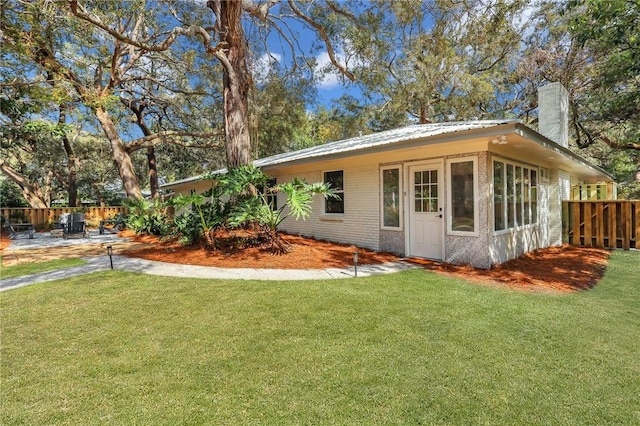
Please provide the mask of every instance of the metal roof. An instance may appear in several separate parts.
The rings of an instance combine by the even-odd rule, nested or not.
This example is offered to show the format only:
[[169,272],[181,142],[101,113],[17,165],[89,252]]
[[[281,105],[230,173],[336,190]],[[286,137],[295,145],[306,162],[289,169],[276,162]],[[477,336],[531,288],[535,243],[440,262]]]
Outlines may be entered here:
[[[256,160],[252,163],[257,167],[264,168],[290,163],[313,161],[320,158],[350,155],[354,155],[363,151],[389,148],[395,144],[411,144],[411,142],[418,143],[422,140],[439,136],[446,136],[461,132],[486,129],[509,124],[528,130],[528,138],[532,138],[548,149],[559,150],[562,155],[606,175],[610,175],[600,168],[589,163],[569,150],[561,147],[538,133],[521,124],[521,120],[505,119],[503,120],[483,120],[409,125],[405,127],[369,134],[316,146],[300,150],[280,154]],[[172,182],[161,186],[167,188],[200,180],[208,174],[227,173],[225,168],[208,173]]]
[[[303,160],[375,148],[396,143],[422,139],[430,137],[477,129],[483,129],[500,125],[514,123],[520,123],[520,120],[478,120],[476,121],[454,122],[423,124],[418,124],[390,130],[369,134],[316,146],[300,150],[280,154],[255,160],[253,164],[257,167],[267,167],[299,160]],[[171,187],[200,180],[207,174],[215,174],[226,173],[226,169],[219,169],[212,172],[175,181],[160,186],[163,187]]]
[[270,166],[304,159],[308,159],[374,148],[401,142],[408,142],[435,136],[477,129],[482,129],[510,123],[519,123],[521,120],[481,120],[477,121],[454,122],[412,125],[400,128],[356,137],[316,146],[296,151],[279,154],[254,161],[256,167]]

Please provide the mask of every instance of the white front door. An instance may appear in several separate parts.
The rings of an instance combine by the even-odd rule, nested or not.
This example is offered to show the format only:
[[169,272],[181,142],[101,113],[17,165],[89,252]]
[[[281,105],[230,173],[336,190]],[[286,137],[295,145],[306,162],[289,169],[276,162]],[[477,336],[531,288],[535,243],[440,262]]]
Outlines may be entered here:
[[442,260],[443,256],[443,204],[444,200],[443,187],[443,168],[441,164],[425,165],[409,167],[409,252],[411,256]]

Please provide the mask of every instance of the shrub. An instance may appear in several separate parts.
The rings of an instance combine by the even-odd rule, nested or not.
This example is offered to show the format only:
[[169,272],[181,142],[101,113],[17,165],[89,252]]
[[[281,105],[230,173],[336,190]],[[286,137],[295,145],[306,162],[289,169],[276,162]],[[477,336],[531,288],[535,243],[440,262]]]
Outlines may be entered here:
[[[291,181],[267,188],[268,176],[253,166],[242,166],[230,170],[227,174],[206,177],[213,183],[211,189],[204,194],[178,195],[170,201],[177,211],[182,210],[181,214],[174,219],[174,233],[184,244],[192,244],[200,240],[204,240],[205,245],[212,249],[228,248],[237,249],[254,245],[266,245],[276,253],[286,252],[288,248],[281,239],[278,232],[278,227],[286,217],[292,216],[297,220],[307,218],[311,212],[311,203],[314,195],[318,194],[328,197],[337,197],[325,183],[308,184],[303,180],[295,178]],[[281,207],[276,209],[268,200],[269,196],[280,192],[286,194],[287,200]]]
[[161,200],[157,199],[150,202],[143,199],[136,199],[134,200],[128,200],[124,203],[129,207],[129,213],[125,220],[126,226],[138,234],[162,235],[166,235],[170,228],[165,210],[166,206]]

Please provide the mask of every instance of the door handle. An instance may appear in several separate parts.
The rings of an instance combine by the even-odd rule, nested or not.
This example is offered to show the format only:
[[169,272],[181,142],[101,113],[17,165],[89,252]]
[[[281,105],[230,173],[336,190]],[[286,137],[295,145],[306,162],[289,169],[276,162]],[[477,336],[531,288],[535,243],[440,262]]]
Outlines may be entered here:
[[442,218],[443,216],[444,215],[440,214],[436,217]]

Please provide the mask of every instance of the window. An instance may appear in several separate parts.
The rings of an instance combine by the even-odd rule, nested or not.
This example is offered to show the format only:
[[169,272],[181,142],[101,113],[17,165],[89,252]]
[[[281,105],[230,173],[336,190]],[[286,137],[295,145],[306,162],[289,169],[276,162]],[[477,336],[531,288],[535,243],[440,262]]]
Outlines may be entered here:
[[476,160],[464,160],[449,163],[449,172],[451,181],[450,202],[450,231],[461,233],[476,233],[476,220],[475,195],[477,191],[475,177],[477,173]]
[[504,178],[505,170],[505,164],[501,162],[494,162],[494,176],[493,180],[494,184],[494,218],[495,230],[505,230],[505,216],[504,212],[505,206],[505,194],[504,196],[505,186]]
[[438,175],[437,170],[426,170],[424,171],[418,171],[414,172],[414,200],[415,204],[414,209],[415,212],[438,212],[438,202],[439,198],[438,193]]
[[494,230],[499,231],[528,225],[536,224],[538,219],[537,208],[537,183],[538,177],[537,170],[504,161],[493,161],[493,188],[494,218]]
[[523,189],[524,187],[523,196],[523,216],[524,214],[523,223],[525,226],[531,224],[530,203],[530,176],[528,168],[523,168]]
[[523,195],[522,174],[522,167],[516,165],[514,178],[515,184],[515,226],[517,227],[523,225],[522,215],[523,211],[522,206]]
[[538,219],[537,212],[537,170],[530,170],[530,189],[531,189],[530,193],[531,215],[531,223],[533,224],[537,223]]
[[382,227],[393,228],[400,228],[401,209],[400,194],[401,183],[400,180],[400,169],[396,167],[397,168],[387,168],[381,170],[381,184],[382,204],[381,208],[382,212]]
[[277,182],[276,178],[269,178],[266,183],[263,187],[259,188],[259,192],[265,195],[265,199],[267,203],[274,211],[278,209],[277,204],[277,193],[270,190],[275,186],[276,186]]
[[334,213],[344,213],[344,197],[343,174],[343,170],[338,171],[324,172],[324,182],[330,185],[330,189],[334,191],[339,198],[329,198],[325,199],[325,213],[333,214]]
[[507,175],[506,180],[507,202],[506,206],[507,210],[507,228],[515,228],[515,220],[514,207],[515,203],[514,188],[514,166],[511,164],[507,164]]

